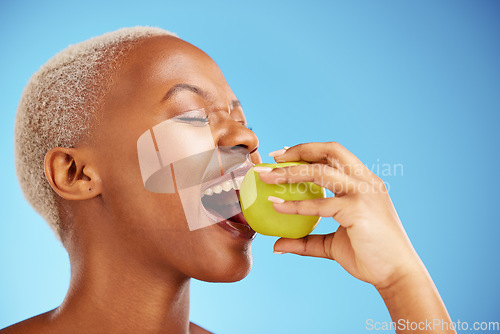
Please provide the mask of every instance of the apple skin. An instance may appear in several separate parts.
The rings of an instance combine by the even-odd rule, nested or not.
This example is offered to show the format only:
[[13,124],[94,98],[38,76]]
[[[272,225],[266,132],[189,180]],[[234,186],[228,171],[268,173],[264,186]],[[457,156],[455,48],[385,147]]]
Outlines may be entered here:
[[[323,198],[326,196],[325,189],[311,182],[291,184],[286,183],[278,184],[269,184],[265,183],[260,179],[259,174],[251,168],[245,176],[242,182],[240,190],[240,202],[242,209],[242,213],[252,229],[257,232],[265,235],[296,239],[301,238],[311,233],[317,225],[321,217],[279,213],[274,210],[272,202],[268,200],[269,195],[281,198],[285,200],[303,200],[319,198]],[[270,164],[264,163],[254,166],[275,168],[303,164],[308,164],[304,162],[286,162]]]

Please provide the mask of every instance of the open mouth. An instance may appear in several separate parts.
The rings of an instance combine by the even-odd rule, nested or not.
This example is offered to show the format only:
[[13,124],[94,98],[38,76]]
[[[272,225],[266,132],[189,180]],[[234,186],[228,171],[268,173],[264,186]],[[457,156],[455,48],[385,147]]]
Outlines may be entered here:
[[231,232],[235,235],[250,238],[254,237],[255,233],[248,224],[242,213],[241,207],[239,201],[239,191],[244,175],[236,176],[234,172],[220,177],[203,190],[201,201],[206,212],[212,219],[219,222],[218,225]]

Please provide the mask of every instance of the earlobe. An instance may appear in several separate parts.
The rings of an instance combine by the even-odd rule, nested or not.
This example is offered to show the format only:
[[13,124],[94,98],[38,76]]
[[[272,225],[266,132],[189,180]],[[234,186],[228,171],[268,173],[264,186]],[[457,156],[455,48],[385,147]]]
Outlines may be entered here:
[[92,198],[101,194],[102,184],[98,174],[91,164],[86,161],[84,153],[75,148],[66,148],[56,147],[47,152],[44,163],[45,174],[49,183],[55,192],[59,194],[62,198],[69,200],[83,200]]

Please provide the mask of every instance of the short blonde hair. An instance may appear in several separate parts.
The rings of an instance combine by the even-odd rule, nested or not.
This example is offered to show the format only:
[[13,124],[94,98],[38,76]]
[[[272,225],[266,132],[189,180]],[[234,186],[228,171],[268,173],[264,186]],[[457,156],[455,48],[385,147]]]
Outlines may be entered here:
[[44,171],[44,161],[46,153],[54,147],[72,147],[89,135],[91,126],[98,117],[97,113],[112,81],[112,75],[119,67],[124,55],[140,41],[145,38],[164,35],[177,37],[176,35],[160,28],[146,27],[135,27],[119,29],[68,47],[53,57],[32,76],[24,90],[18,107],[15,123],[15,157],[16,171],[24,196],[36,211],[46,220],[57,236],[61,241],[62,224],[56,201],[56,195],[47,180]]

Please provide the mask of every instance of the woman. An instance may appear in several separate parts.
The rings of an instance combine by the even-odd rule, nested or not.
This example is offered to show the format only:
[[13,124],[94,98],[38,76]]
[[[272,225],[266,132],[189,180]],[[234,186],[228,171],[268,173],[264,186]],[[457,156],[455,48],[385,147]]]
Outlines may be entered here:
[[[215,63],[199,49],[161,29],[137,27],[116,31],[70,47],[54,57],[33,76],[23,94],[16,121],[16,166],[21,185],[28,200],[53,228],[69,254],[71,266],[70,288],[62,304],[55,309],[4,329],[1,333],[207,333],[204,329],[189,322],[189,278],[213,282],[233,282],[243,279],[251,269],[251,243],[255,235],[240,218],[216,219],[201,204],[204,191],[228,175],[229,170],[223,170],[224,160],[214,165],[209,154],[200,159],[200,152],[224,152],[226,157],[243,156],[254,164],[261,162],[257,137],[247,126],[240,104]],[[276,198],[274,207],[278,212],[333,217],[341,224],[337,232],[324,236],[310,236],[298,240],[278,239],[274,251],[334,259],[354,276],[375,286],[384,300],[394,321],[420,322],[432,319],[442,319],[449,324],[450,318],[431,279],[408,239],[382,182],[352,154],[338,143],[308,143],[270,153],[278,161],[306,161],[312,164],[272,170],[260,169],[261,180],[268,183],[287,182],[313,181],[333,191],[336,198],[297,202],[284,202]],[[150,131],[152,152],[157,152],[161,163],[172,165],[171,174],[174,192],[154,191],[147,186],[147,177],[156,171],[145,172],[155,159],[143,164],[144,149],[139,138]],[[239,167],[240,173],[252,165],[244,161]],[[185,186],[190,175],[196,180]],[[432,332],[443,333],[441,326]]]

